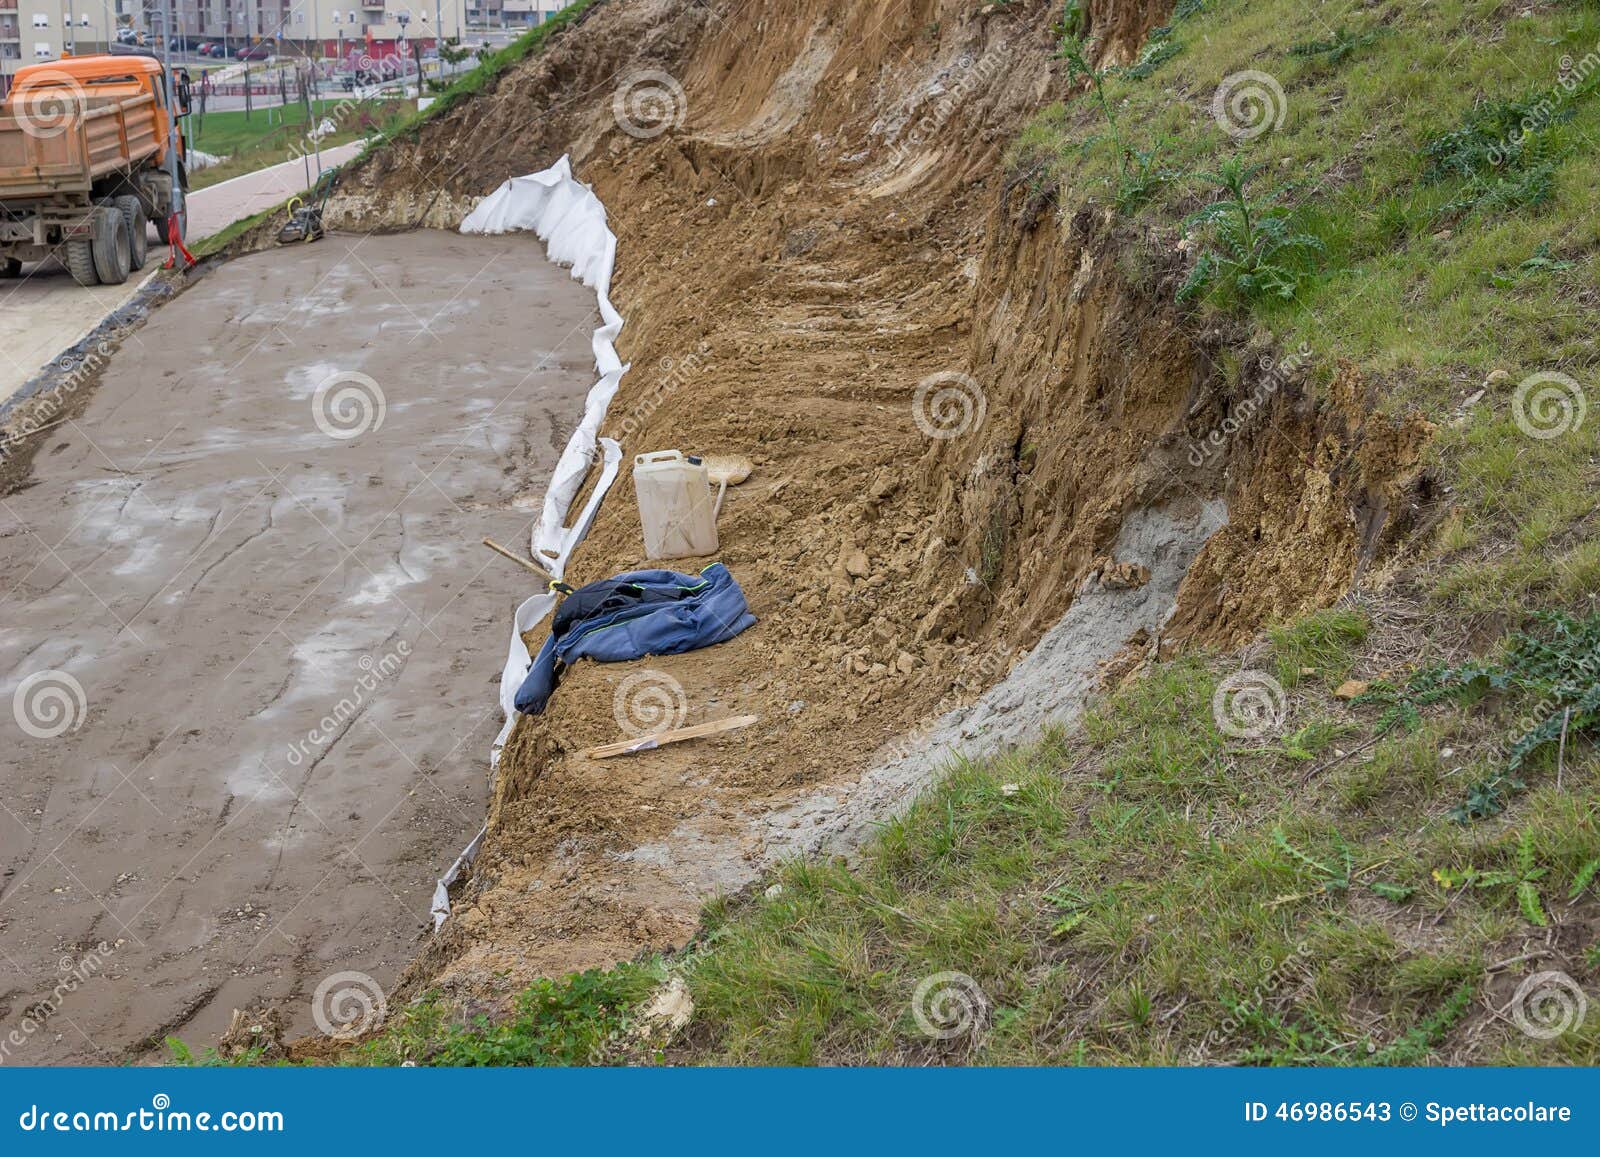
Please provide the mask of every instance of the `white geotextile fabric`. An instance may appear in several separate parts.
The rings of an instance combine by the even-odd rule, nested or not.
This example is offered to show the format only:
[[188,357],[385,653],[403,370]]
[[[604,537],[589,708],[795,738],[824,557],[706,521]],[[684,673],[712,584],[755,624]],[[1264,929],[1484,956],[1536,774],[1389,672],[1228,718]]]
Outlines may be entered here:
[[[620,361],[613,344],[624,322],[608,298],[617,240],[607,225],[605,208],[589,187],[573,178],[568,158],[564,156],[547,170],[508,180],[468,215],[459,228],[462,233],[495,234],[531,230],[545,243],[549,259],[571,267],[573,277],[595,290],[602,325],[593,332],[592,345],[599,378],[587,394],[583,416],[557,462],[530,545],[533,553],[557,579],[562,578],[571,553],[586,536],[600,504],[620,469],[621,447],[615,440],[598,437],[599,426],[628,366]],[[521,638],[553,612],[558,596],[547,591],[527,599],[516,610],[499,695],[506,720],[491,750],[491,766],[495,766],[515,721],[514,698],[534,659]],[[450,913],[448,889],[475,857],[487,829],[481,830],[438,882],[431,907],[436,932]],[[590,470],[597,461],[602,472],[580,515],[568,524],[569,511]]]

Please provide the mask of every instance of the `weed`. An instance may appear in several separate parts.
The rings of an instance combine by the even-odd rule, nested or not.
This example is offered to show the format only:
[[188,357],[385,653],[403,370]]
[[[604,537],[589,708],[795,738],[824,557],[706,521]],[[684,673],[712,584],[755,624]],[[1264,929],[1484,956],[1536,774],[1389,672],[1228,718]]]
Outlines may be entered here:
[[1173,34],[1172,26],[1164,26],[1151,32],[1139,57],[1132,65],[1118,70],[1118,75],[1131,80],[1146,80],[1164,63],[1176,57],[1182,51],[1182,45]]
[[[1335,833],[1335,843],[1336,861],[1330,862],[1316,859],[1295,847],[1280,829],[1273,829],[1272,836],[1273,843],[1294,861],[1310,871],[1318,886],[1318,891],[1325,893],[1347,893],[1352,883],[1354,869],[1352,854],[1347,843]],[[1279,897],[1278,901],[1303,898],[1304,893],[1293,897]]]
[[1570,260],[1558,259],[1552,256],[1551,247],[1549,241],[1541,241],[1531,256],[1516,266],[1511,275],[1492,270],[1489,275],[1491,283],[1498,288],[1511,288],[1524,279],[1540,275],[1564,272],[1574,268],[1576,263]]
[[1519,774],[1532,755],[1568,737],[1576,737],[1600,726],[1600,613],[1579,621],[1557,611],[1534,616],[1546,629],[1543,635],[1517,631],[1509,637],[1502,658],[1449,667],[1428,667],[1411,678],[1409,689],[1413,709],[1451,697],[1480,696],[1488,691],[1509,692],[1537,702],[1519,722],[1522,731],[1501,754],[1497,751],[1491,761],[1492,773],[1472,786],[1468,799],[1451,812],[1460,823],[1502,811],[1507,793],[1526,786]]
[[541,979],[518,995],[512,1015],[496,1023],[481,1015],[465,1024],[449,1020],[436,997],[405,1008],[376,1039],[358,1046],[346,1060],[356,1064],[395,1064],[405,1061],[444,1066],[605,1064],[617,1061],[626,1048],[631,1008],[657,986],[663,974],[659,966],[623,965],[609,971],[592,970],[555,980]]
[[1533,845],[1533,832],[1531,828],[1524,831],[1517,844],[1514,865],[1511,869],[1477,874],[1476,886],[1481,888],[1511,887],[1522,915],[1529,923],[1539,927],[1547,927],[1549,922],[1542,908],[1536,882],[1547,875],[1548,869],[1536,866]]
[[1579,870],[1572,883],[1569,894],[1569,899],[1576,901],[1587,889],[1600,871],[1600,858],[1595,858],[1585,863]]
[[1316,236],[1294,231],[1288,212],[1272,207],[1273,194],[1252,198],[1247,187],[1265,166],[1248,166],[1237,157],[1230,157],[1214,172],[1200,176],[1223,191],[1224,197],[1184,219],[1184,235],[1192,237],[1198,228],[1208,227],[1214,245],[1201,254],[1178,293],[1178,300],[1189,300],[1209,291],[1224,289],[1244,299],[1267,297],[1292,300],[1307,274],[1303,258],[1324,252],[1324,243]]
[[1290,50],[1290,54],[1298,57],[1319,59],[1331,64],[1337,64],[1343,61],[1357,50],[1374,42],[1380,34],[1378,30],[1357,34],[1342,26],[1326,39],[1315,39],[1298,42]]
[[[1090,92],[1106,123],[1108,136],[1114,148],[1118,163],[1117,205],[1125,211],[1135,208],[1178,174],[1158,164],[1164,143],[1160,138],[1148,149],[1136,149],[1126,141],[1114,107],[1106,95],[1105,83],[1109,71],[1095,68],[1088,59],[1092,45],[1070,30],[1061,36],[1055,56],[1067,63],[1069,80],[1088,80]],[[1069,3],[1062,24],[1063,29],[1078,27],[1083,22],[1076,18],[1077,3]],[[1085,150],[1095,142],[1092,138],[1082,146]]]

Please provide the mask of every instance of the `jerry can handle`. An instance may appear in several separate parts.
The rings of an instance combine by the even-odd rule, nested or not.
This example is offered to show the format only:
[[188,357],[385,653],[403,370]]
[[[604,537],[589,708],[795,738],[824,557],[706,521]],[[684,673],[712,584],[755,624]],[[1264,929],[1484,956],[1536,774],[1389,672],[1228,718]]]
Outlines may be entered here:
[[674,449],[644,453],[635,456],[635,467],[658,462],[671,461],[678,461],[682,459],[682,455],[679,450]]

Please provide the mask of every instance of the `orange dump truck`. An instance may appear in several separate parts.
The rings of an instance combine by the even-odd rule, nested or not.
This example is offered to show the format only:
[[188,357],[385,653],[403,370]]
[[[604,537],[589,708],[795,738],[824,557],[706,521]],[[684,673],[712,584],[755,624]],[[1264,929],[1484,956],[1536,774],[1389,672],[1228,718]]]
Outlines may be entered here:
[[151,56],[130,54],[72,57],[20,69],[0,110],[0,276],[17,277],[23,262],[38,262],[54,252],[81,285],[120,284],[146,263],[147,223],[153,223],[164,242],[172,220],[181,239],[185,228],[184,194],[187,190],[185,143],[177,119],[188,113],[188,89],[173,82],[161,63]]

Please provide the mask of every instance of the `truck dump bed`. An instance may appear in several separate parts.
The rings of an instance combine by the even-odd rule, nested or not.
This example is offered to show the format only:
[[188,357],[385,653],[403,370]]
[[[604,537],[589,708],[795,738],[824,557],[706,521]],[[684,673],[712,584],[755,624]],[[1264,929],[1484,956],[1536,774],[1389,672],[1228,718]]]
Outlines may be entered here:
[[0,109],[0,204],[61,194],[87,194],[95,181],[109,173],[134,169],[160,148],[159,113],[154,97],[147,93],[129,97],[67,98],[52,92],[17,94]]

